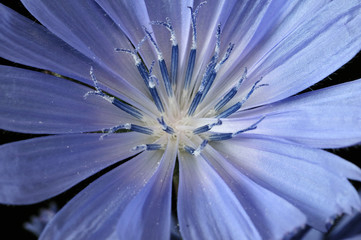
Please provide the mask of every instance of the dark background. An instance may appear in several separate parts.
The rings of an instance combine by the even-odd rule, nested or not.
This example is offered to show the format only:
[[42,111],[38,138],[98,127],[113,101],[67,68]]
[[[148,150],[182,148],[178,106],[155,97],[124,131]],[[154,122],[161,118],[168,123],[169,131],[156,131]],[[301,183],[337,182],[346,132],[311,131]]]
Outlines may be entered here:
[[[26,206],[12,206],[0,205],[0,230],[2,235],[1,239],[27,239],[29,240],[36,239],[35,235],[27,231],[23,227],[24,223],[30,220],[30,217],[38,214],[41,208],[47,208],[51,202],[55,202],[59,209],[78,192],[98,176],[101,174],[99,174],[77,185],[68,191],[49,200],[37,204]],[[361,78],[361,52],[359,54],[337,71],[325,79],[314,86],[305,91],[313,90]],[[357,146],[347,148],[334,150],[328,150],[330,151],[360,166],[361,166],[360,155],[361,157],[361,148]],[[22,134],[0,130],[0,145],[6,143],[34,137],[36,135]],[[4,4],[14,9],[18,12],[36,21],[26,10],[19,1],[11,1],[0,1]],[[1,64],[23,67],[24,66],[10,62],[0,58]],[[360,183],[355,183],[356,188],[360,188]]]

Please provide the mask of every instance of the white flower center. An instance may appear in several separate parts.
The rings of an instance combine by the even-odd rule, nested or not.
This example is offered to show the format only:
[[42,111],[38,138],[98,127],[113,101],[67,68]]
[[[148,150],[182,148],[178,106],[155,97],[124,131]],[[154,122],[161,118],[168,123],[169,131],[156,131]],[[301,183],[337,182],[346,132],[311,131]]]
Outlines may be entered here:
[[[171,62],[169,72],[161,51],[151,33],[144,27],[145,36],[134,50],[116,48],[115,51],[131,54],[139,73],[143,80],[158,111],[156,119],[145,114],[138,109],[115,98],[104,94],[99,87],[92,68],[90,74],[95,86],[96,90],[87,93],[85,97],[91,94],[98,95],[119,108],[142,122],[141,125],[126,123],[105,130],[106,134],[103,137],[120,130],[134,131],[151,136],[152,142],[143,144],[139,146],[135,146],[132,150],[156,150],[163,149],[168,141],[178,140],[179,149],[184,150],[194,155],[199,155],[210,141],[217,141],[226,140],[246,131],[253,130],[264,117],[245,129],[224,133],[211,133],[213,127],[222,124],[221,118],[226,118],[240,109],[244,103],[258,87],[264,86],[267,84],[257,85],[261,80],[256,82],[242,100],[235,103],[229,104],[235,96],[246,77],[247,71],[246,68],[243,75],[223,96],[212,96],[212,101],[205,102],[206,97],[211,88],[219,70],[228,59],[235,45],[230,43],[224,55],[219,57],[221,28],[219,24],[216,33],[216,42],[213,55],[205,69],[201,81],[198,82],[192,77],[199,74],[193,74],[197,53],[197,40],[196,21],[199,8],[206,3],[202,2],[195,10],[191,8],[191,15],[193,35],[184,81],[180,85],[177,79],[178,65],[178,47],[176,34],[168,17],[165,22],[154,21],[150,24],[163,26],[170,30],[172,46]],[[150,41],[156,51],[161,76],[153,75],[154,60],[149,68],[145,64],[138,54],[142,45],[146,40]],[[163,84],[165,91],[158,88]],[[159,81],[160,77],[163,81]]]

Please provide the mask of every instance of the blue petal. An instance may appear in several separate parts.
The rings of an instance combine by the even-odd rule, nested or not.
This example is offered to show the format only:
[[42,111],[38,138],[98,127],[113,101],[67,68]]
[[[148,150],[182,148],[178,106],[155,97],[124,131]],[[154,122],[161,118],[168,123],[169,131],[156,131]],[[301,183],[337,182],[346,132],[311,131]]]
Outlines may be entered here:
[[300,95],[288,99],[271,105],[267,105],[253,110],[242,111],[234,115],[234,118],[222,120],[223,125],[214,127],[212,130],[217,131],[227,131],[249,125],[266,115],[266,117],[252,133],[272,136],[303,144],[315,148],[338,148],[352,145],[361,142],[361,110],[360,106],[361,96],[361,80],[345,83]]
[[[150,19],[148,14],[146,5],[144,1],[122,1],[118,2],[110,1],[96,1],[111,18],[133,44],[135,46],[144,38],[145,34],[143,27],[144,26],[151,30],[153,33],[152,27],[149,22],[152,20],[160,20],[165,21],[165,19]],[[154,49],[149,42],[145,42],[142,46],[141,51],[142,56],[148,64],[152,62],[156,56]],[[168,31],[163,33],[168,36],[169,40],[169,35]],[[169,42],[165,46],[170,46]]]
[[132,48],[126,37],[100,7],[96,2],[81,0],[76,2],[67,0],[52,2],[41,0],[35,3],[34,1],[22,0],[24,5],[35,17],[38,20],[53,33],[86,56],[97,61],[100,61],[108,67],[117,72],[122,76],[123,72],[131,74],[136,73],[136,69],[132,72],[125,67],[120,69],[119,66],[126,66],[134,63],[131,59],[122,57],[113,50],[117,47]]
[[76,133],[90,131],[97,131],[118,125],[120,121],[124,122],[135,121],[126,114],[105,100],[95,96],[90,96],[84,100],[84,95],[92,89],[65,79],[37,72],[5,66],[0,66],[0,73],[2,77],[0,84],[0,88],[2,93],[0,99],[0,128],[13,131],[31,133]]
[[286,8],[281,7],[267,13],[250,43],[246,48],[250,50],[243,55],[235,54],[241,59],[232,66],[233,70],[225,73],[214,86],[212,94],[224,93],[239,79],[243,72],[243,67],[248,67],[248,81],[244,83],[240,91],[241,95],[251,87],[253,83],[263,77],[263,83],[268,83],[269,87],[260,88],[246,103],[245,107],[257,106],[283,99],[293,95],[303,90],[326,77],[339,68],[357,54],[361,47],[361,34],[359,27],[361,20],[361,6],[359,1],[315,1],[310,1],[286,3]]
[[286,236],[292,236],[301,228],[305,226],[306,218],[298,209],[277,195],[257,184],[241,173],[229,163],[228,163],[226,159],[210,146],[208,145],[202,152],[203,155],[227,184],[240,202],[261,235],[262,239],[282,239]]
[[27,204],[41,201],[63,192],[74,185],[104,168],[116,162],[125,159],[137,153],[130,151],[134,146],[144,143],[144,136],[136,133],[112,134],[102,140],[99,139],[102,134],[78,134],[43,137],[7,144],[0,146],[0,202],[10,204]]
[[195,157],[187,153],[180,152],[179,159],[180,178],[178,196],[178,207],[177,207],[180,230],[181,234],[184,239],[262,239],[254,226],[251,220],[231,190],[222,179],[209,165],[201,156]]
[[294,205],[306,214],[309,225],[325,232],[327,223],[328,226],[335,216],[342,214],[343,212],[350,213],[355,209],[361,209],[361,203],[356,191],[348,181],[345,176],[354,175],[353,170],[357,171],[357,180],[361,181],[361,170],[354,166],[350,174],[349,164],[339,164],[323,167],[324,163],[330,161],[339,162],[339,158],[322,150],[306,148],[302,146],[279,142],[275,140],[257,139],[245,134],[241,137],[224,142],[220,142],[213,145],[216,149],[229,159],[230,163],[240,171],[265,188],[275,193]]
[[[254,98],[250,99],[249,105],[262,104],[271,102],[288,97],[306,88],[323,79],[339,68],[357,54],[361,47],[361,33],[358,28],[361,22],[361,3],[357,0],[345,2],[343,1],[333,1],[325,4],[321,10],[315,13],[311,17],[295,26],[285,35],[283,39],[279,42],[254,65],[249,67],[249,76],[256,80],[263,76],[263,82],[271,85],[272,87],[259,89],[255,94]],[[309,12],[313,9],[305,8],[302,12],[306,11]]]
[[[150,21],[165,21],[168,16],[176,33],[176,37],[178,41],[180,53],[179,54],[179,65],[180,69],[185,68],[186,64],[185,58],[188,53],[188,39],[190,35],[190,12],[187,6],[192,6],[193,2],[189,0],[186,1],[171,1],[167,2],[163,1],[124,1],[120,2],[108,1],[97,1],[98,3],[104,10],[123,31],[134,45],[137,45],[144,37],[145,33],[142,26],[145,26],[152,32],[166,62],[170,62],[171,56],[171,51],[170,32],[164,27],[150,25]],[[157,57],[153,47],[147,41],[141,46],[140,54],[145,62],[149,64]],[[178,79],[182,81],[184,78],[183,71],[178,71]],[[161,74],[158,67],[155,70],[156,75],[160,76]],[[159,89],[165,94],[164,88]],[[171,66],[168,63],[168,68]]]
[[92,183],[82,191],[60,210],[52,221],[48,225],[40,237],[41,240],[48,239],[60,240],[67,239],[117,239],[117,224],[122,213],[126,207],[142,190],[151,181],[152,177],[157,172],[162,155],[162,151],[145,151],[129,161],[109,172]]
[[[189,0],[177,1],[168,0],[164,1],[145,1],[147,8],[150,20],[154,21],[156,20],[161,21],[165,21],[168,16],[175,31],[176,36],[179,47],[179,69],[186,69],[186,65],[188,57],[189,49],[186,47],[190,44],[188,42],[191,37],[191,21],[190,12],[188,6],[193,6],[193,1]],[[164,28],[159,26],[153,26],[153,31],[159,45],[160,46],[166,62],[170,62],[171,58],[171,48],[170,35],[168,31]],[[183,71],[178,71],[178,77],[180,81],[184,81]],[[168,64],[169,69],[171,64]]]
[[[121,76],[104,66],[102,62],[98,63],[94,59],[86,57],[55,36],[42,26],[31,21],[16,13],[10,9],[0,4],[0,40],[2,44],[0,44],[0,56],[9,60],[38,68],[52,71],[88,84],[92,86],[93,84],[90,78],[89,71],[91,66],[95,69],[95,73],[99,81],[108,87],[107,91],[112,94],[140,108],[144,105],[149,109],[156,111],[154,104],[150,104],[150,98],[143,94],[148,93],[144,86],[143,82],[138,89],[131,85],[138,82],[132,82],[138,75],[133,73],[129,76],[125,76],[131,83],[125,81]],[[122,66],[134,66],[132,62],[131,65],[125,63],[118,65],[118,69]],[[126,71],[121,72],[126,74]]]
[[171,204],[173,172],[178,146],[178,142],[169,142],[166,150],[159,164],[159,168],[152,178],[136,197],[127,205],[118,222],[117,230],[119,239],[141,239],[168,240],[170,236],[171,216]]

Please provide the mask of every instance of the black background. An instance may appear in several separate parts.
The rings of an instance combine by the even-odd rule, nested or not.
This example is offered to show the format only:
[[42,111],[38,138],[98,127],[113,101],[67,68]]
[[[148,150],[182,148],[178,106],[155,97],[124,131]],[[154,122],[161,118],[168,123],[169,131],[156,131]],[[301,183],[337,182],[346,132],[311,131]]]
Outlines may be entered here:
[[[99,174],[77,185],[68,191],[51,199],[34,205],[24,206],[12,206],[0,205],[0,221],[1,239],[36,239],[36,237],[31,233],[23,229],[23,225],[25,222],[30,220],[30,217],[39,213],[40,208],[45,208],[49,206],[50,202],[55,202],[59,208],[61,207],[90,182],[100,175]],[[344,82],[350,81],[361,78],[361,52],[359,54],[337,71],[325,79],[314,86],[305,91],[313,90]],[[357,146],[347,148],[334,150],[328,150],[330,151],[360,166],[361,166],[360,156],[361,154],[361,148]],[[0,145],[6,143],[34,137],[32,135],[16,133],[0,130]],[[18,1],[7,1],[2,1],[2,3],[14,9],[18,12],[36,21]],[[22,67],[21,65],[12,63],[0,58],[2,64]],[[355,183],[356,188],[360,187],[360,183]]]

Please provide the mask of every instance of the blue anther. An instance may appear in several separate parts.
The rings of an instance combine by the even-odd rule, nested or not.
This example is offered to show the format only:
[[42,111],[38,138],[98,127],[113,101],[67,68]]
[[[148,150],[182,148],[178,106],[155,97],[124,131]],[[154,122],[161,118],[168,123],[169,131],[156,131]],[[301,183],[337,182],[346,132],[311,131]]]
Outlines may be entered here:
[[179,52],[178,48],[178,44],[176,38],[175,32],[171,23],[170,19],[168,17],[166,18],[167,22],[157,21],[152,21],[151,24],[157,25],[161,25],[165,27],[169,30],[171,34],[171,38],[170,39],[172,42],[172,46],[171,65],[171,85],[174,86],[175,86],[178,69],[178,52]]
[[174,45],[175,46],[172,46],[171,63],[171,82],[172,86],[175,86],[177,77],[178,69],[178,54],[179,52],[178,45]]
[[158,150],[162,148],[162,145],[160,144],[146,144],[146,150],[152,151],[153,150]]
[[126,124],[122,124],[111,128],[109,129],[105,129],[102,131],[107,132],[108,135],[115,132],[119,130],[129,130],[137,132],[144,134],[151,135],[153,134],[153,130],[149,128],[133,124],[127,123]]
[[189,6],[188,8],[191,10],[191,17],[193,33],[192,38],[192,46],[190,51],[188,60],[188,64],[186,72],[185,80],[184,89],[187,90],[189,89],[193,73],[195,62],[196,57],[197,41],[196,21],[197,16],[200,8],[202,5],[206,4],[206,0],[198,5],[194,11],[193,12],[193,8]]
[[196,55],[196,49],[191,49],[189,55],[187,68],[186,73],[185,80],[184,89],[189,89],[193,73],[195,63]]
[[215,105],[214,110],[217,111],[218,111],[224,106],[235,96],[237,92],[237,88],[235,87],[232,88],[232,89],[228,91],[226,95]]
[[130,124],[130,130],[141,133],[149,135],[152,135],[153,134],[153,130],[149,128],[133,124]]
[[236,94],[237,93],[240,86],[243,82],[246,77],[247,69],[246,67],[244,73],[244,74],[234,87],[232,87],[220,101],[215,105],[214,110],[217,111],[218,111],[228,103]]
[[225,118],[229,116],[237,111],[241,108],[242,104],[241,102],[237,102],[237,103],[233,105],[221,113],[216,116],[218,118]]
[[217,125],[221,125],[222,123],[223,122],[219,119],[218,118],[216,123],[209,124],[199,127],[194,130],[193,131],[194,134],[200,134],[206,132],[210,130],[215,126]]
[[117,99],[118,98],[111,97],[103,93],[98,84],[98,82],[93,71],[93,67],[91,67],[90,70],[90,75],[95,87],[96,91],[91,91],[86,93],[84,96],[85,97],[92,94],[100,96],[104,99],[111,103],[122,110],[123,111],[129,114],[138,119],[142,119],[143,117],[142,113],[137,109],[136,108]]
[[208,124],[197,128],[194,130],[193,131],[194,134],[198,134],[206,132],[210,130],[210,126]]
[[136,65],[136,66],[138,70],[138,71],[143,79],[147,87],[149,84],[148,82],[149,78],[149,74],[144,63],[141,62]]
[[184,148],[184,150],[188,152],[189,154],[193,155],[193,154],[195,150],[195,149],[187,145],[185,145]]
[[148,86],[150,88],[154,88],[154,87],[159,85],[159,81],[157,77],[154,75],[152,75],[154,64],[155,66],[155,61],[153,60],[150,67],[149,71]]
[[168,97],[172,97],[173,96],[173,92],[170,81],[168,72],[165,61],[164,60],[162,56],[162,54],[158,46],[152,36],[150,32],[144,27],[143,27],[148,37],[155,48],[158,56],[158,61],[160,68],[163,80],[166,90]]
[[202,79],[201,85],[204,87],[206,86],[213,72],[217,62],[218,56],[217,54],[214,54],[211,59],[209,63],[208,63],[206,67],[205,72]]
[[162,103],[156,88],[149,88],[149,90],[151,94],[155,104],[159,112],[164,112],[163,104]]
[[250,126],[244,129],[238,131],[234,133],[215,133],[211,134],[208,138],[209,141],[218,141],[227,140],[232,138],[242,133],[252,130],[256,129],[258,124],[265,119],[265,116],[264,116],[261,118],[256,122]]
[[197,108],[200,102],[202,94],[202,91],[198,91],[195,96],[188,110],[188,116],[192,116]]
[[214,67],[216,63],[217,57],[218,56],[214,55],[211,60],[208,64],[202,79],[201,84],[197,93],[192,102],[188,111],[188,115],[191,116],[193,115],[195,111],[198,106],[202,101],[205,95],[205,91],[208,92],[213,82],[216,75],[216,72],[214,72]]
[[[219,69],[221,65],[222,65],[226,62],[230,55],[234,46],[234,44],[230,44],[224,56],[220,62],[216,65],[215,62],[217,61],[218,57],[218,52],[216,51],[214,56],[212,58],[211,62],[207,67],[206,76],[208,76],[203,93],[201,100],[201,102],[202,102],[209,91],[213,83]],[[210,66],[209,70],[208,67],[208,66]]]
[[162,125],[162,129],[166,132],[170,134],[174,134],[174,132],[173,128],[172,128],[165,123],[163,116],[161,118],[157,118],[158,122]]
[[203,93],[201,99],[201,103],[209,91],[212,85],[217,74],[217,72],[216,71],[212,71],[207,80]]
[[137,119],[141,119],[143,118],[143,114],[138,110],[134,107],[123,102],[115,98],[113,98],[112,104],[119,108],[125,112],[137,118]]
[[132,151],[145,151],[143,150],[151,151],[158,150],[162,148],[162,145],[160,144],[143,144],[132,148]]
[[150,80],[152,77],[148,72],[146,69],[145,65],[143,63],[139,63],[137,66],[138,70],[149,90],[152,96],[154,102],[159,112],[164,112],[164,108],[158,93],[156,88],[155,87],[151,87]]
[[[124,52],[128,53],[132,55],[134,59],[136,67],[137,67],[138,71],[143,79],[145,84],[148,88],[157,107],[159,112],[164,112],[164,108],[157,91],[156,88],[151,86],[152,85],[151,78],[154,76],[151,76],[151,71],[153,67],[154,63],[151,64],[150,74],[142,61],[139,58],[137,54],[141,46],[145,41],[147,38],[148,40],[148,35],[146,35],[133,51],[127,49],[115,48],[115,51],[120,52]],[[151,36],[150,34],[149,32],[149,36]]]
[[173,96],[173,92],[171,84],[169,78],[169,76],[165,61],[162,59],[163,60],[159,60],[159,64],[161,72],[165,87],[168,97],[172,97]]
[[218,115],[217,114],[217,118],[225,118],[229,116],[239,110],[246,101],[247,101],[254,91],[256,89],[263,86],[268,86],[268,84],[264,84],[257,86],[257,84],[263,79],[261,79],[257,81],[256,82],[252,87],[251,89],[247,94],[242,100],[242,101],[236,103],[229,108],[224,111]]
[[211,134],[208,138],[209,141],[218,141],[227,140],[232,138],[233,133],[213,133],[215,134]]
[[127,123],[126,124],[122,124],[111,128],[109,129],[104,129],[103,132],[107,133],[103,135],[99,138],[102,139],[110,135],[113,133],[114,133],[119,130],[129,130],[137,132],[144,134],[151,135],[153,134],[153,130],[149,128],[133,124]]
[[206,146],[208,144],[208,140],[203,140],[201,144],[200,145],[197,149],[195,149],[191,147],[186,145],[185,147],[184,145],[184,149],[189,153],[195,156],[199,156],[202,151]]
[[203,80],[205,82],[205,86],[201,100],[201,102],[202,102],[210,89],[210,88],[213,83],[217,73],[217,71],[215,71],[215,67],[217,66],[217,62],[219,57],[220,43],[221,28],[221,24],[218,24],[216,34],[216,45],[214,54],[209,64],[207,65],[204,76],[203,75]]
[[203,101],[203,100],[209,91],[213,83],[219,69],[221,65],[223,65],[224,61],[225,63],[229,57],[230,54],[234,46],[234,44],[230,44],[230,45],[227,50],[224,57],[223,58],[216,66],[213,66],[213,68],[207,80],[204,91],[202,96],[201,101]]

